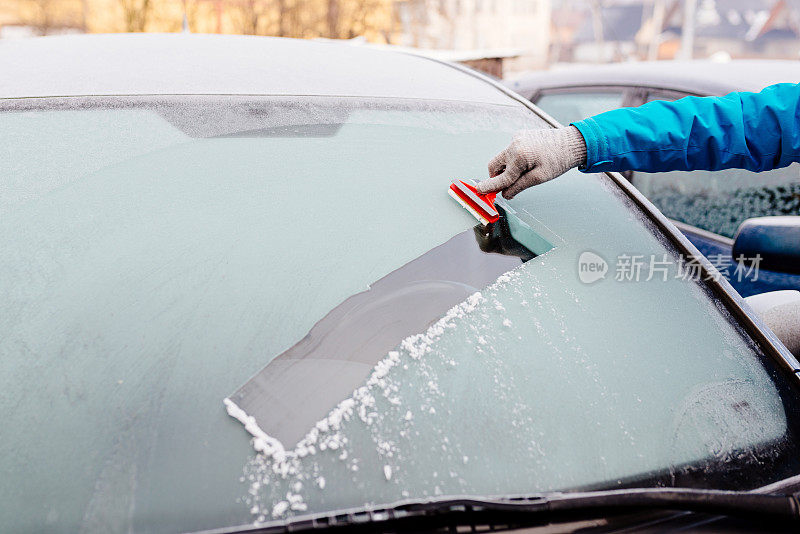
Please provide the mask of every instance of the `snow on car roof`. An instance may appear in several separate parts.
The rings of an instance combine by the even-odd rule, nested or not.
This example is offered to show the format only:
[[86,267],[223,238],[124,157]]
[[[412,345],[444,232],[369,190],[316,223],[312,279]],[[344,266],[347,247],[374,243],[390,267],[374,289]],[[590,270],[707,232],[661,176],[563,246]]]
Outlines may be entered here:
[[508,87],[527,96],[536,89],[573,86],[614,85],[652,87],[708,95],[723,94],[733,91],[757,91],[772,84],[784,82],[796,83],[800,78],[800,62],[785,60],[737,60],[726,62],[716,62],[707,60],[677,61],[658,61],[630,62],[607,65],[580,65],[526,74],[505,83]]
[[373,49],[334,42],[319,42],[266,37],[216,35],[167,34],[114,34],[46,37],[0,42],[0,98],[95,95],[174,94],[246,94],[348,96],[435,99],[506,104],[512,102],[499,89],[482,79],[436,61],[408,54]]

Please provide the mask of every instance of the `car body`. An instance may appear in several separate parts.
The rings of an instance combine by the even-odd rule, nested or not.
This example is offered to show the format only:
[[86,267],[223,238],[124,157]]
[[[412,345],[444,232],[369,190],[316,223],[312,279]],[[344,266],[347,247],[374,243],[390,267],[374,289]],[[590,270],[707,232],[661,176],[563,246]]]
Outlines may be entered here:
[[[794,61],[772,60],[737,60],[723,63],[703,60],[690,61],[669,61],[579,66],[527,74],[506,82],[508,86],[533,102],[564,124],[619,107],[637,106],[655,100],[675,100],[687,96],[717,96],[736,91],[759,91],[767,86],[778,83],[795,83],[800,77],[800,66]],[[800,214],[800,176],[796,165],[760,174],[744,170],[704,171],[678,171],[656,174],[625,172],[625,176],[677,225],[702,252],[718,265],[735,288],[744,296],[776,290],[800,288],[800,276],[765,269],[760,279],[744,281],[733,275],[732,250],[736,230],[746,218]]]
[[[179,35],[117,35],[46,38],[0,44],[0,145],[6,151],[0,161],[0,414],[0,524],[10,531],[161,532],[278,528],[291,518],[320,517],[313,525],[329,524],[340,510],[462,494],[503,497],[560,490],[674,486],[779,492],[799,487],[798,361],[680,233],[619,175],[572,173],[498,204],[506,222],[485,229],[446,195],[451,179],[481,177],[487,160],[520,128],[553,126],[528,102],[480,75],[425,58],[334,44],[269,38]],[[594,526],[708,524],[708,517],[656,513],[600,519]],[[614,261],[635,252],[669,265],[656,276],[615,279]],[[680,259],[697,263],[697,277],[678,276]]]

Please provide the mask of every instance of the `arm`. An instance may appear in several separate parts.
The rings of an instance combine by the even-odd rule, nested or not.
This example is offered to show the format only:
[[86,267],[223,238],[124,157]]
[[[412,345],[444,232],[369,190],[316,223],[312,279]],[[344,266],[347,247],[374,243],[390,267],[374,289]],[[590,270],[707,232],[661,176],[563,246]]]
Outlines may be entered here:
[[660,172],[674,170],[713,170],[736,168],[760,171],[783,167],[800,160],[800,84],[776,84],[756,93],[738,92],[722,97],[687,97],[674,102],[652,102],[636,108],[622,108],[597,115],[563,128],[519,132],[509,147],[495,157],[489,164],[490,178],[478,184],[479,192],[503,191],[505,198],[510,198],[526,188],[549,180],[578,165],[585,172],[636,170],[648,172]]
[[778,84],[768,87],[759,93],[738,92],[721,97],[687,97],[674,102],[655,101],[636,108],[622,108],[594,116],[573,124],[584,137],[587,148],[587,159],[583,171],[588,172],[631,170],[654,172],[674,170],[717,170],[729,168],[741,168],[753,171],[762,171],[786,166],[800,159],[800,84]]

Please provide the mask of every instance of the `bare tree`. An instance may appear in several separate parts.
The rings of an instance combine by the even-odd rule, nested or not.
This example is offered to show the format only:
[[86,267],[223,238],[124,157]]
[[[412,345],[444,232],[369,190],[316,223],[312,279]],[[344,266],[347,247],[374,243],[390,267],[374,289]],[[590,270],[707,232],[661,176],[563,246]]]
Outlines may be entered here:
[[326,15],[325,20],[326,24],[325,31],[325,36],[334,39],[339,37],[340,8],[341,8],[339,0],[326,0]]
[[[343,38],[350,39],[363,35],[372,29],[377,33],[390,32],[392,24],[387,27],[383,26],[386,19],[392,20],[393,6],[385,0],[325,0],[326,4],[324,23],[322,27],[322,35],[329,38],[339,39]],[[373,25],[373,20],[377,12],[386,10],[386,15],[381,19],[380,27]]]
[[265,35],[272,34],[273,27],[276,18],[274,6],[272,2],[268,0],[241,0],[236,3],[234,8],[235,14],[233,19],[238,31],[241,33],[251,35]]
[[141,32],[145,31],[152,6],[151,0],[118,0],[123,12],[124,22],[126,31],[131,32]]
[[308,28],[307,22],[302,16],[302,12],[310,7],[308,1],[300,0],[275,0],[275,5],[277,21],[276,35],[283,37],[303,37]]
[[83,20],[83,7],[81,2],[73,0],[23,0],[20,4],[23,9],[20,9],[20,22],[33,28],[37,35],[46,35],[52,33],[56,30],[73,29],[86,29]]
[[35,17],[30,21],[35,30],[38,35],[47,35],[55,26],[53,19],[53,6],[54,2],[51,0],[32,0],[35,8]]
[[290,13],[288,0],[277,0],[277,3],[278,29],[277,36],[284,37],[288,36],[288,28],[290,24]]
[[373,20],[377,11],[391,8],[391,3],[387,0],[226,0],[226,12],[229,13],[237,31],[246,34],[272,35],[303,38],[326,37],[335,39],[356,37],[370,31],[378,33],[391,31],[392,27],[385,27],[385,19],[392,16],[375,18],[380,21],[376,27]]
[[346,38],[353,38],[364,34],[368,30],[369,24],[369,19],[378,5],[374,0],[351,0],[350,5],[350,9],[346,16],[345,23],[346,26],[343,33]]

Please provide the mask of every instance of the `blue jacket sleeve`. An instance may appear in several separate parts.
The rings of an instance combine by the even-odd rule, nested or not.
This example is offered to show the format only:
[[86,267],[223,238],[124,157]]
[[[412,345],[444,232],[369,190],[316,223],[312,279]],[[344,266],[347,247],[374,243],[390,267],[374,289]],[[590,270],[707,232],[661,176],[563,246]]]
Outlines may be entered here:
[[760,171],[783,167],[800,160],[800,84],[784,84],[769,86],[759,93],[735,92],[722,97],[687,97],[674,102],[655,101],[636,108],[622,108],[600,114],[572,124],[582,133],[587,145],[587,160],[583,172],[637,170],[647,172],[678,170],[713,170],[736,168]]

